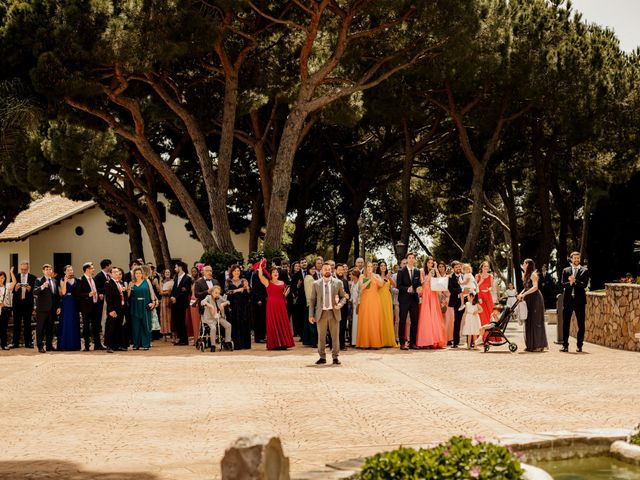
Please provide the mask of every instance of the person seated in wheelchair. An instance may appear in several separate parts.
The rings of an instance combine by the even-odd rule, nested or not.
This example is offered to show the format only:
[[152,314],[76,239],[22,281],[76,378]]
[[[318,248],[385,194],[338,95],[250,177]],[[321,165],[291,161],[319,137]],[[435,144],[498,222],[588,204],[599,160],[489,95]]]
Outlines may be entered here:
[[208,290],[208,295],[200,302],[204,309],[204,313],[202,317],[202,322],[210,327],[210,335],[215,339],[212,342],[212,352],[214,349],[216,332],[218,324],[224,328],[225,335],[225,339],[222,347],[233,351],[233,344],[231,338],[232,327],[230,323],[226,318],[225,309],[230,302],[223,300],[221,288],[219,285],[215,285]]

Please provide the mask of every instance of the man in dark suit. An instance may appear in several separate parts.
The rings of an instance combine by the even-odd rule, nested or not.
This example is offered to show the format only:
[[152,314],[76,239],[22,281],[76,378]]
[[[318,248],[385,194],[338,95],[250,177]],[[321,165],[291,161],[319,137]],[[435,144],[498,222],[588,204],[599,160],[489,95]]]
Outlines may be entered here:
[[448,289],[450,293],[448,307],[453,309],[454,315],[453,348],[457,348],[460,341],[460,332],[462,319],[464,314],[464,310],[460,310],[461,305],[460,294],[462,293],[462,289],[460,282],[462,279],[462,264],[455,260],[451,265],[453,271],[449,278],[448,285]]
[[292,313],[293,321],[294,335],[301,336],[303,331],[304,323],[307,317],[307,311],[306,296],[304,286],[304,279],[307,273],[307,262],[304,258],[299,261],[300,269],[298,272],[294,273],[291,279],[291,293],[295,300]]
[[95,283],[98,294],[98,301],[101,314],[100,313],[101,321],[101,330],[106,331],[106,320],[107,316],[104,299],[105,297],[105,283],[109,280],[110,276],[112,262],[108,259],[103,259],[100,263],[101,271],[96,274],[94,278]]
[[265,343],[266,335],[266,302],[267,296],[266,289],[259,279],[257,270],[253,270],[250,280],[253,329],[254,333],[254,339],[256,343]]
[[29,273],[29,262],[23,261],[20,265],[20,271],[16,276],[17,283],[14,289],[12,302],[13,308],[14,323],[13,344],[10,348],[19,348],[20,344],[20,338],[22,331],[24,334],[24,340],[25,348],[33,348],[33,337],[31,328],[32,316],[34,308],[34,290],[37,279],[35,275]]
[[94,278],[93,279],[94,267],[90,261],[83,265],[83,276],[79,279],[76,293],[78,301],[78,308],[82,317],[84,344],[84,351],[90,351],[90,342],[91,336],[93,336],[94,350],[103,350],[106,348],[101,344],[100,334],[101,330],[102,304],[99,300],[99,296]]
[[53,339],[54,322],[56,318],[60,313],[60,298],[58,286],[56,280],[52,277],[53,271],[52,266],[46,263],[43,267],[43,277],[37,280],[34,287],[34,294],[36,301],[36,341],[39,353],[45,353],[44,345],[46,341],[46,351],[56,351],[52,345]]
[[[348,270],[348,265],[338,264],[336,266],[336,279],[342,282],[345,295],[347,305],[348,305],[350,288],[347,274]],[[341,309],[341,318],[339,331],[340,337],[340,350],[346,350],[346,340],[347,324],[349,312],[346,304],[344,308]]]
[[120,268],[114,267],[110,273],[110,278],[104,285],[104,296],[107,314],[105,329],[105,343],[109,353],[113,353],[114,350],[128,350],[121,346],[123,320],[124,316],[126,302],[125,301],[125,288],[121,281],[123,273]]
[[399,291],[398,297],[399,307],[399,328],[400,348],[406,351],[409,347],[406,336],[406,324],[407,314],[410,318],[410,348],[416,348],[416,343],[419,309],[419,295],[422,290],[419,269],[415,267],[415,259],[416,255],[413,251],[407,254],[407,266],[399,271],[397,277],[397,287]]
[[175,271],[176,275],[174,279],[174,284],[170,300],[172,304],[172,322],[178,335],[178,341],[174,344],[184,346],[188,345],[188,340],[186,324],[186,312],[189,307],[190,295],[192,283],[191,277],[186,272],[188,268],[185,262],[178,261],[175,266]]
[[562,276],[563,298],[563,346],[560,352],[568,352],[570,327],[571,323],[572,314],[575,313],[578,327],[577,338],[577,352],[582,352],[585,333],[586,289],[589,283],[589,273],[586,267],[580,266],[581,257],[579,252],[573,252],[570,257],[571,261],[571,265],[563,270]]
[[208,296],[208,290],[215,285],[219,285],[219,281],[214,278],[212,266],[206,265],[203,269],[201,277],[196,281],[194,289],[194,296],[195,296],[199,306],[200,312],[203,315],[205,307],[200,303]]

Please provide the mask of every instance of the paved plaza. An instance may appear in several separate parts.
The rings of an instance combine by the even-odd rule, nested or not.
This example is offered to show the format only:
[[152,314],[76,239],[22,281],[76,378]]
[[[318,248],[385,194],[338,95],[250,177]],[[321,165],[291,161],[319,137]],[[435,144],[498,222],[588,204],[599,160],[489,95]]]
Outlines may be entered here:
[[[227,353],[201,353],[192,348],[175,347],[159,340],[151,351],[108,354],[102,352],[38,354],[21,348],[0,354],[0,417],[3,423],[0,444],[0,478],[20,479],[67,478],[76,480],[101,479],[210,479],[219,477],[219,463],[224,451],[237,437],[247,434],[272,434],[281,437],[294,474],[320,468],[328,462],[350,459],[403,445],[418,446],[459,434],[493,436],[507,434],[605,427],[631,427],[640,420],[640,355],[586,344],[584,354],[560,354],[556,344],[545,354],[509,353],[503,346],[486,353],[462,349],[441,351],[349,350],[342,355],[343,366],[315,367],[316,354],[311,348],[299,347],[287,352],[267,352],[262,344],[250,351]],[[522,350],[524,345],[519,330],[513,332]]]

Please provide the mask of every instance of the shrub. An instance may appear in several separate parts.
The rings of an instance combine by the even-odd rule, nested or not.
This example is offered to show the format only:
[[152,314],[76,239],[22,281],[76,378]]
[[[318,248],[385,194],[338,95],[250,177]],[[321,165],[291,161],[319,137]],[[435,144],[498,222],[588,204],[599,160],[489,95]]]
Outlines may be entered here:
[[631,434],[628,439],[628,442],[635,445],[640,446],[640,424],[638,424],[635,428],[633,432]]
[[236,251],[232,252],[232,253],[215,250],[207,250],[202,255],[200,261],[206,265],[211,265],[215,275],[225,271],[230,265],[237,263],[242,264],[244,260],[242,254]]
[[464,437],[452,437],[449,441],[429,449],[416,449],[402,447],[391,452],[381,453],[367,459],[359,476],[360,480],[407,479],[442,479],[515,480],[522,479],[524,472],[517,457],[506,447],[483,441],[478,438],[472,439]]

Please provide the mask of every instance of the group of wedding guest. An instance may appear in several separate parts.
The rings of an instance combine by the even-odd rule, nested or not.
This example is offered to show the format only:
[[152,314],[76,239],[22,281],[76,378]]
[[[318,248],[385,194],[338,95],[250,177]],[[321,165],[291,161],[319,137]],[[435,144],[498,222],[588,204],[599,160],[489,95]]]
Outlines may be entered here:
[[[8,350],[7,331],[9,312],[13,311],[14,324],[13,347],[19,347],[22,332],[25,347],[32,348],[31,315],[35,303],[36,343],[38,351],[79,350],[84,339],[84,351],[95,350],[149,350],[154,339],[171,339],[176,346],[196,345],[204,323],[214,331],[220,325],[228,350],[251,349],[253,343],[265,343],[268,350],[284,350],[294,346],[296,336],[303,345],[316,348],[323,363],[326,342],[331,347],[334,364],[340,352],[350,346],[366,349],[372,348],[429,349],[457,348],[464,343],[470,349],[486,340],[485,327],[498,316],[496,282],[485,260],[475,276],[470,264],[437,262],[429,256],[418,268],[415,253],[409,253],[391,272],[385,261],[367,262],[358,257],[352,267],[317,256],[313,263],[304,259],[290,264],[275,258],[269,266],[264,259],[252,266],[232,265],[216,279],[211,266],[200,263],[190,269],[183,261],[157,274],[154,266],[139,259],[133,262],[126,273],[106,259],[100,263],[100,270],[96,275],[92,262],[84,263],[81,277],[76,277],[71,266],[65,267],[63,277],[55,279],[50,265],[44,265],[40,279],[31,274],[27,262],[22,262],[17,279],[12,270],[9,277],[0,271],[0,347]],[[525,327],[526,351],[544,351],[548,346],[544,325],[544,301],[540,292],[540,278],[532,260],[528,259],[522,265],[524,289],[519,293],[510,285],[506,292],[508,308],[520,300],[527,304],[529,314]],[[575,267],[567,282],[567,289],[582,285],[588,276],[585,269]],[[54,332],[58,345],[53,345]],[[53,330],[58,318],[58,330]]]

